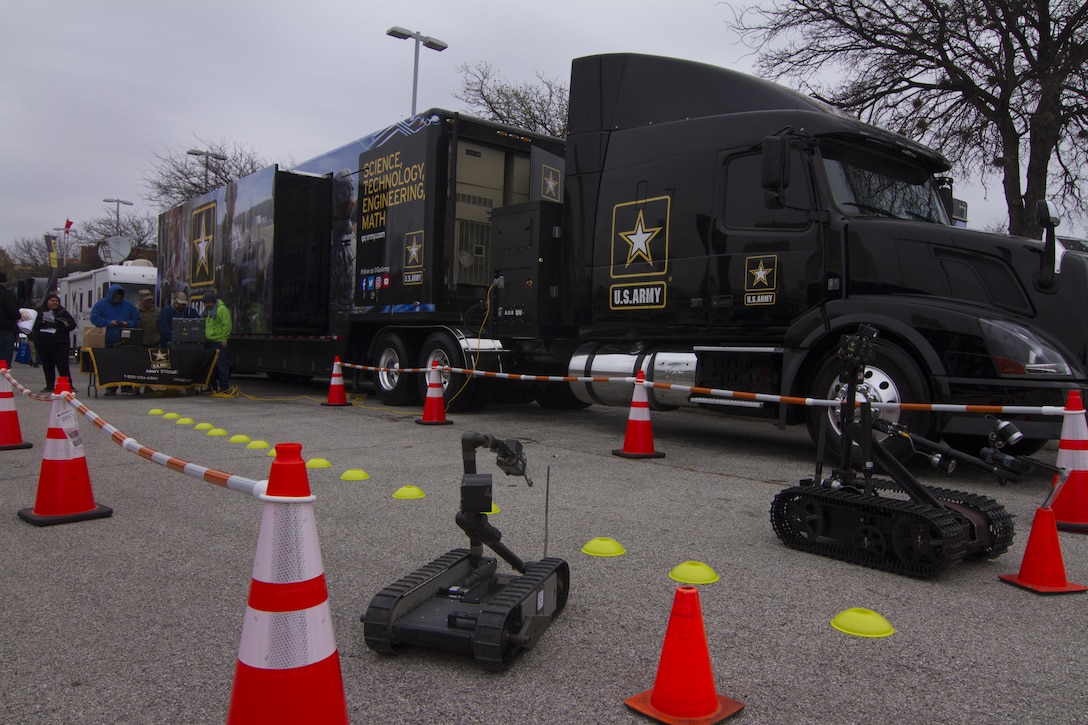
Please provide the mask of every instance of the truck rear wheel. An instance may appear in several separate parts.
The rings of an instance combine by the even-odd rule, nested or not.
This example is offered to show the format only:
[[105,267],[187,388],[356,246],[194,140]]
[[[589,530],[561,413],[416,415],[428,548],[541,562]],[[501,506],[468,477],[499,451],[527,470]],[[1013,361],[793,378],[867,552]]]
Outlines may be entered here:
[[[457,373],[442,372],[440,376],[447,413],[451,413],[482,408],[486,403],[486,395],[483,391],[485,380],[469,375]],[[419,367],[429,370],[434,362],[441,367],[461,367],[466,364],[460,346],[452,336],[444,332],[436,332],[429,336],[422,345],[419,358]],[[420,395],[425,398],[427,391],[429,374],[420,376],[418,384]]]
[[409,366],[411,360],[405,340],[397,333],[387,333],[382,336],[377,345],[376,366],[382,369],[375,374],[374,381],[376,395],[383,404],[391,406],[404,406],[418,402],[418,388],[411,374],[405,374],[400,370]]
[[[909,355],[896,345],[878,339],[872,361],[866,368],[863,382],[858,389],[859,398],[863,396],[872,402],[899,403],[929,403],[930,397],[922,371]],[[826,429],[827,456],[837,458],[841,452],[838,408],[811,407],[806,410],[806,422],[812,440],[818,443],[821,433],[821,421],[826,418],[829,424]],[[837,379],[843,363],[836,357],[829,357],[820,365],[812,379],[811,396],[833,400],[843,400],[848,387]],[[906,426],[911,432],[931,439],[934,428],[934,417],[932,413],[894,409],[873,410],[874,415]],[[900,461],[907,462],[914,456],[908,441],[877,432],[874,439],[879,442]]]

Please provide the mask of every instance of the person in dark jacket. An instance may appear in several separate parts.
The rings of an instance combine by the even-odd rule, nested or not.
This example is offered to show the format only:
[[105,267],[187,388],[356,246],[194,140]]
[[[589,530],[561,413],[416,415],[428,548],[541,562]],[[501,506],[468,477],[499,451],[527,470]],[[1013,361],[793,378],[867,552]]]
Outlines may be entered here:
[[173,321],[178,318],[189,319],[199,318],[199,314],[189,304],[188,297],[185,292],[175,292],[171,299],[171,304],[166,306],[160,311],[157,324],[160,338],[160,345],[167,348],[173,340]]
[[[106,328],[105,337],[105,347],[114,347],[122,342],[122,330],[138,328],[140,324],[140,315],[135,305],[124,299],[125,291],[119,284],[112,284],[108,289],[106,296],[98,300],[93,306],[90,313],[90,320],[94,326]],[[128,395],[134,395],[138,392],[130,386],[121,386],[121,393]],[[117,394],[117,389],[112,387],[105,391],[105,396],[113,396]]]
[[7,276],[5,272],[0,272],[0,360],[5,361],[10,369],[13,362],[18,331],[17,324],[21,318],[18,302],[12,292],[6,288]]
[[108,289],[106,296],[98,300],[93,306],[90,313],[91,323],[97,327],[106,328],[105,339],[105,347],[114,347],[122,341],[121,330],[126,329],[138,328],[140,324],[140,316],[136,306],[124,298],[126,292],[119,284],[112,284]]
[[59,295],[52,291],[47,293],[37,309],[38,314],[29,337],[35,344],[45,376],[46,385],[41,392],[54,392],[56,375],[71,378],[69,362],[70,352],[70,333],[78,326],[72,315],[62,307]]

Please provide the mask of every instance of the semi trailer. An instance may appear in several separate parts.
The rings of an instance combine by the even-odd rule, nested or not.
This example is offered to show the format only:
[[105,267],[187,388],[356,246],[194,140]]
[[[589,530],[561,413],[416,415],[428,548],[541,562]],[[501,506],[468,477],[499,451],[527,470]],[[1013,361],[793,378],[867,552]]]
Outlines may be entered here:
[[[635,53],[577,58],[571,65],[568,137],[558,139],[434,108],[290,169],[268,167],[159,216],[161,298],[178,288],[194,294],[213,287],[236,316],[229,361],[236,370],[295,376],[326,375],[334,358],[375,367],[374,392],[385,405],[415,404],[426,391],[426,376],[400,372],[437,363],[459,368],[555,376],[634,376],[678,386],[648,390],[653,409],[696,407],[802,425],[836,445],[838,417],[834,410],[695,394],[691,386],[833,400],[844,395],[836,352],[841,337],[867,323],[880,333],[860,394],[875,402],[1061,406],[1067,390],[1086,389],[1088,254],[1056,243],[969,230],[952,225],[950,164],[939,152],[854,118],[782,86],[721,67]],[[532,400],[553,407],[630,403],[631,386],[596,383],[526,383],[444,374],[447,409],[468,409],[499,399]],[[884,410],[879,414],[920,434],[970,448],[986,441],[988,422],[971,413]],[[1013,418],[1025,436],[1020,453],[1060,436],[1060,420],[1028,415]]]

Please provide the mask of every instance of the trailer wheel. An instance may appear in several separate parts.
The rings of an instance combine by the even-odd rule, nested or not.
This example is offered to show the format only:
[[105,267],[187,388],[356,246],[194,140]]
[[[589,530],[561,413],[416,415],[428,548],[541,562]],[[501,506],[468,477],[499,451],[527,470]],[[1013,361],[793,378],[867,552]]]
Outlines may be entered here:
[[[442,372],[440,376],[447,413],[452,413],[481,408],[486,404],[486,396],[482,393],[485,381],[474,376],[457,373]],[[434,362],[441,367],[462,367],[466,363],[460,346],[452,336],[444,332],[435,332],[426,339],[421,348],[418,366],[429,370]],[[418,387],[421,397],[426,398],[429,373],[419,376]]]
[[405,341],[397,333],[388,333],[382,336],[377,346],[376,366],[383,369],[375,374],[374,380],[377,397],[383,404],[391,406],[403,406],[418,402],[418,389],[410,374],[401,373],[400,369],[409,367],[411,359]]
[[[889,342],[878,340],[872,362],[866,366],[864,380],[857,393],[873,402],[892,402],[929,403],[930,398],[923,373],[910,356],[899,347]],[[838,458],[841,450],[838,408],[810,407],[806,409],[806,422],[812,440],[818,443],[821,433],[821,421],[826,418],[828,422],[826,443],[828,456]],[[837,356],[831,356],[822,363],[813,377],[810,392],[813,397],[834,400],[843,400],[848,386],[839,382],[838,376],[842,363]],[[932,439],[935,422],[933,413],[892,409],[874,409],[874,415],[904,425],[913,433]],[[879,442],[901,462],[909,462],[913,455],[909,442],[900,438],[891,439],[885,434],[877,432],[874,439]]]

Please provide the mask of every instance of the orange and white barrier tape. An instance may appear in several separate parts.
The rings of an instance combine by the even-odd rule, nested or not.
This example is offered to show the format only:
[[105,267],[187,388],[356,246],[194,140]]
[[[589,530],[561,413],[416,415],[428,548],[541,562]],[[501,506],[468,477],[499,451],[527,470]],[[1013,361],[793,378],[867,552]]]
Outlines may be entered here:
[[[82,403],[71,393],[59,394],[66,402],[87,419],[98,429],[109,436],[111,440],[125,450],[171,470],[212,484],[260,498],[266,491],[268,481],[258,481],[194,463],[163,453],[139,443],[136,439],[128,436]],[[1,371],[23,394],[36,399],[52,400],[55,394],[48,395],[32,393],[15,381],[7,371]]]

